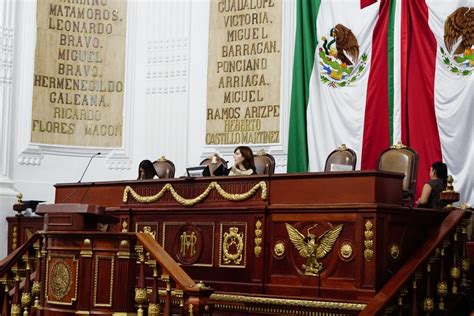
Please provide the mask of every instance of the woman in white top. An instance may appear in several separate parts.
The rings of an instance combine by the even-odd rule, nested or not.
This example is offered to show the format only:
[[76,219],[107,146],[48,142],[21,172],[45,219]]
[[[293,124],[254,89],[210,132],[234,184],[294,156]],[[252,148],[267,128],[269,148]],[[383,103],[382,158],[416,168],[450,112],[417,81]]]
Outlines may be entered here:
[[256,170],[254,162],[254,158],[253,153],[250,147],[246,146],[238,146],[234,151],[234,164],[231,168],[226,170],[225,174],[227,174],[231,176],[236,175],[249,175],[256,174]]

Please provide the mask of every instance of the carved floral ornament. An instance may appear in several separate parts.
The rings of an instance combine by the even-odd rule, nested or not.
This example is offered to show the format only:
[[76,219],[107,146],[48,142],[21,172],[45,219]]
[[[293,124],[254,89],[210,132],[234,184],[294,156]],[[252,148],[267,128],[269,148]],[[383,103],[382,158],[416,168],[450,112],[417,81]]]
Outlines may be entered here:
[[170,183],[165,184],[161,190],[157,194],[150,196],[142,196],[135,192],[132,187],[126,186],[123,193],[123,203],[127,203],[129,194],[137,201],[141,203],[152,203],[162,198],[166,191],[170,191],[173,198],[180,204],[187,206],[192,206],[201,202],[209,195],[212,190],[216,190],[220,196],[227,200],[234,201],[241,201],[246,200],[253,196],[261,188],[261,194],[260,196],[262,200],[266,200],[267,196],[267,187],[265,182],[261,181],[255,185],[247,192],[239,194],[226,192],[219,183],[213,181],[208,186],[206,190],[197,197],[190,199],[186,199],[179,194]]
[[[244,236],[243,232],[239,232],[239,227],[230,227],[229,232],[225,232],[223,236],[223,241],[222,245],[223,249],[223,260],[224,264],[240,264],[242,260],[243,255],[244,243]],[[235,249],[233,252],[231,249],[232,245]]]

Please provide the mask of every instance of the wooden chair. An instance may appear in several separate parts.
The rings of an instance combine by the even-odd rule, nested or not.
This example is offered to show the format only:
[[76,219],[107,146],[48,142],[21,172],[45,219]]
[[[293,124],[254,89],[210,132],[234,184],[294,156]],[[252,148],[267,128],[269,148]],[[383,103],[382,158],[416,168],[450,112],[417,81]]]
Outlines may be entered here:
[[385,150],[380,156],[378,163],[378,170],[385,171],[395,172],[404,174],[405,176],[403,180],[403,201],[405,205],[413,206],[415,192],[419,157],[416,151],[400,142]]
[[174,178],[175,172],[175,166],[173,162],[167,159],[163,156],[161,156],[158,160],[154,161],[153,164],[157,174],[160,179],[165,178]]
[[254,162],[256,169],[256,173],[259,174],[265,174],[270,175],[274,174],[275,170],[275,160],[273,156],[267,153],[262,149],[254,155]]
[[215,174],[213,173],[217,170],[221,170],[217,173],[222,173],[223,170],[228,168],[227,165],[227,161],[221,157],[217,154],[215,154],[201,161],[200,165],[203,166],[208,166],[210,176],[223,175],[221,174]]
[[332,151],[326,159],[324,171],[327,172],[336,171],[355,170],[357,160],[357,156],[354,150],[348,148],[345,144],[341,144],[338,148]]

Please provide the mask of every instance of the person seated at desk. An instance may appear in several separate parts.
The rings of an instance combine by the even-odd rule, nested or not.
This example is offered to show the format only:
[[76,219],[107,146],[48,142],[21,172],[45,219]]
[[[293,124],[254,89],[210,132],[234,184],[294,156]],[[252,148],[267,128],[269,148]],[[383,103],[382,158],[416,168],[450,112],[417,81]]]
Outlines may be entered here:
[[140,162],[138,170],[138,176],[137,180],[142,180],[158,178],[158,176],[152,162],[149,160],[144,160]]
[[234,151],[234,164],[231,168],[227,170],[227,174],[231,176],[236,175],[249,175],[256,174],[256,169],[254,161],[254,156],[252,151],[250,147],[246,146],[238,146]]
[[[245,175],[249,175],[256,174],[256,168],[254,162],[254,156],[252,150],[247,146],[238,146],[234,151],[234,164],[231,168],[227,169],[221,164],[218,168],[213,171],[213,175],[216,176],[228,175],[230,176],[239,175],[237,176]],[[211,176],[210,170],[208,165],[204,170],[203,173],[204,176]]]
[[424,184],[420,198],[417,201],[418,207],[423,207],[430,208],[441,209],[447,204],[440,200],[440,193],[445,190],[446,190],[448,173],[447,175],[447,165],[444,163],[439,161],[432,164],[430,168],[430,180]]

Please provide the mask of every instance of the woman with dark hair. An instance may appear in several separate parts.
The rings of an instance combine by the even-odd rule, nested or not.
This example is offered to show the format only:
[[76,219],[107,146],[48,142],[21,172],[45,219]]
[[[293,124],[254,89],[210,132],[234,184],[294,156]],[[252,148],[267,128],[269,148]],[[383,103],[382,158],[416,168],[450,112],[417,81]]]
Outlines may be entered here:
[[446,189],[448,173],[446,164],[440,161],[433,163],[430,169],[430,179],[423,187],[421,195],[417,202],[418,206],[429,208],[441,209],[447,204],[440,200],[440,193]]
[[249,175],[256,174],[256,170],[254,162],[254,156],[252,151],[250,147],[246,146],[238,146],[234,151],[234,166],[227,170],[228,175]]
[[140,162],[138,172],[138,176],[137,180],[153,179],[156,176],[158,179],[158,176],[152,162],[149,160],[144,160]]

